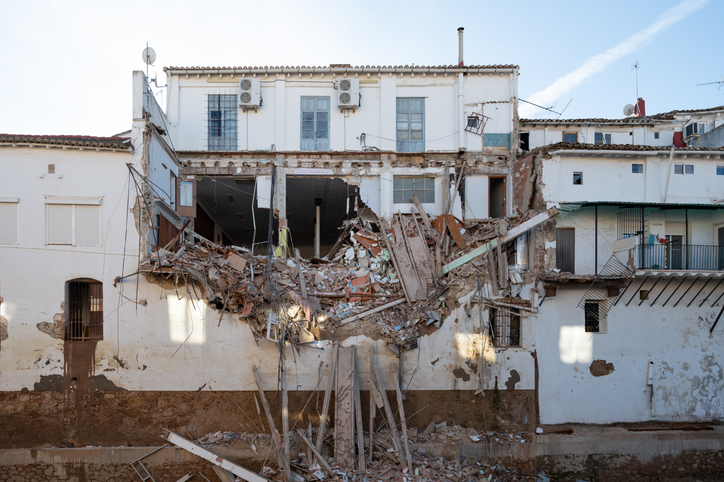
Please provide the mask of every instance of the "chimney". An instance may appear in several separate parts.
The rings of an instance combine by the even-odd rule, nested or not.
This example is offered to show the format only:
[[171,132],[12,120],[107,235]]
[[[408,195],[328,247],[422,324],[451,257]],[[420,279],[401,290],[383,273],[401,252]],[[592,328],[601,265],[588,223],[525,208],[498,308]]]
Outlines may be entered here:
[[463,31],[464,29],[465,28],[461,27],[457,29],[458,31],[458,48],[459,52],[458,59],[458,66],[462,67],[463,65],[464,67],[463,54]]
[[635,116],[641,117],[645,117],[646,116],[645,109],[645,102],[643,98],[639,97],[636,104],[634,111]]

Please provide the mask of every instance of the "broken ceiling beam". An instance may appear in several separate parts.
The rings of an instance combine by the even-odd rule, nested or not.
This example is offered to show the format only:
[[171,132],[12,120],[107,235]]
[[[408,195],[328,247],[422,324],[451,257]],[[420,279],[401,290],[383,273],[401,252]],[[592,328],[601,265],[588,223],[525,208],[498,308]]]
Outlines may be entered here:
[[340,322],[340,326],[344,325],[373,314],[401,304],[407,301],[403,298],[398,299],[364,312],[358,314],[345,319]]
[[[554,207],[544,212],[539,214],[528,220],[508,230],[501,240],[503,244],[513,240],[522,234],[536,227],[549,219],[558,215],[558,210]],[[442,273],[446,274],[458,267],[463,265],[484,254],[492,248],[496,247],[497,242],[494,240],[478,247],[461,257],[442,267]]]
[[230,472],[248,482],[270,482],[268,479],[252,471],[234,463],[209,451],[202,447],[195,444],[191,441],[171,431],[166,431],[168,432],[164,438],[171,443],[224,469]]

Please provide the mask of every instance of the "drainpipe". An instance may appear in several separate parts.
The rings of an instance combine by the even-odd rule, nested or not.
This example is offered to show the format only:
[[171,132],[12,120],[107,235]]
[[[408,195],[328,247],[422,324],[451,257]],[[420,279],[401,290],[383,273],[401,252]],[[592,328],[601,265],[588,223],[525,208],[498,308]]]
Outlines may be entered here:
[[663,201],[665,203],[667,198],[668,188],[670,177],[674,151],[674,147],[671,147],[669,159],[669,163],[668,168],[667,177]]
[[[464,73],[458,73],[457,84],[457,101],[458,123],[458,147],[460,151],[466,149],[465,129],[466,123],[464,105]],[[463,32],[464,28],[461,26],[458,30],[458,67],[464,67],[463,52]]]

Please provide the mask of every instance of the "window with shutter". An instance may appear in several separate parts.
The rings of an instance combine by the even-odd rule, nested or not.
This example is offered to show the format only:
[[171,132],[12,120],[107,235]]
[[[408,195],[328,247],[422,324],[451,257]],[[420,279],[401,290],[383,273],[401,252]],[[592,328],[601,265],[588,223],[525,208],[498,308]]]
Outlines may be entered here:
[[0,199],[0,244],[18,244],[18,203],[17,199],[4,201]]
[[93,204],[47,204],[47,245],[100,246],[100,206]]

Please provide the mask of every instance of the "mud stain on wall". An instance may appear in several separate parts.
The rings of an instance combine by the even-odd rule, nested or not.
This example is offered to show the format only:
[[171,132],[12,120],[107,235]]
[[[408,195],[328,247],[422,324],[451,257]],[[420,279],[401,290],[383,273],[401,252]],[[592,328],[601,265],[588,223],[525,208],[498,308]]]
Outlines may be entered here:
[[33,391],[60,391],[64,389],[63,376],[61,375],[41,375],[39,381],[34,384]]
[[605,376],[610,374],[615,371],[613,363],[608,363],[604,360],[597,359],[592,362],[589,369],[592,375],[595,377]]
[[518,371],[516,370],[511,370],[510,372],[510,376],[506,382],[505,381],[506,389],[509,390],[515,390],[515,387],[517,383],[521,381],[520,375]]
[[4,316],[0,316],[0,343],[8,339],[8,321]]
[[73,387],[79,390],[87,391],[91,389],[90,378],[94,374],[95,366],[95,352],[97,341],[66,341],[64,344],[64,387],[67,390]]
[[462,368],[457,368],[452,371],[452,372],[455,377],[461,379],[466,382],[470,380],[470,375]]

